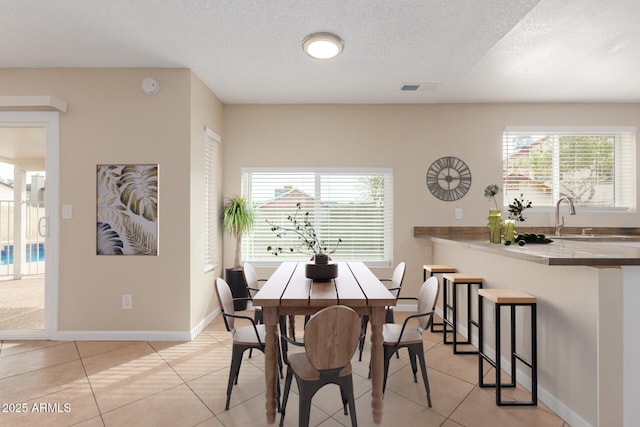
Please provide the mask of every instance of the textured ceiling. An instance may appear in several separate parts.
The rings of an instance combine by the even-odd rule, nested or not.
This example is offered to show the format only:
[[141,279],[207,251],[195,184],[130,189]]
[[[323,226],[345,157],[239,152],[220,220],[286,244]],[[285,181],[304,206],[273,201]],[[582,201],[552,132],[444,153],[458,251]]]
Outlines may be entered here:
[[[183,67],[192,69],[224,103],[430,103],[457,102],[640,102],[640,0],[229,0],[0,0],[0,67]],[[305,57],[300,46],[305,35],[319,31],[335,32],[345,40],[345,51],[337,58],[326,62]],[[400,91],[403,84],[423,84],[430,90]]]

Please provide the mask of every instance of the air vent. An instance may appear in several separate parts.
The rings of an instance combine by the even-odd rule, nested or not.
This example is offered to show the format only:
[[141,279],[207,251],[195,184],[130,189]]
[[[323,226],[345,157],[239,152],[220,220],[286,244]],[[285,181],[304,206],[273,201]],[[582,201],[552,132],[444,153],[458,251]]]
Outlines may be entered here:
[[436,89],[440,84],[441,83],[423,83],[419,84],[404,84],[401,88],[402,91],[432,91]]

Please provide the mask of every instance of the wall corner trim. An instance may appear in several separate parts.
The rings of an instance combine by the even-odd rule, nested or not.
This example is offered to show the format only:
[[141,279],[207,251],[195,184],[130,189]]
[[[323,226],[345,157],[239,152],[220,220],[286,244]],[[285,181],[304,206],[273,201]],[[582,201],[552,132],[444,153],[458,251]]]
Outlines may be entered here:
[[0,107],[51,107],[62,112],[67,112],[67,103],[64,101],[54,96],[0,96]]

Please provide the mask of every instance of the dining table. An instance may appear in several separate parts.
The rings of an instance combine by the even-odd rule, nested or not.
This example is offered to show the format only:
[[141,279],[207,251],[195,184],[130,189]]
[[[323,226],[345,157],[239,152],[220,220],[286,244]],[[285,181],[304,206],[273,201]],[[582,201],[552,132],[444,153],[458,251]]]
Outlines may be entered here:
[[372,390],[372,411],[374,423],[381,424],[383,411],[383,346],[382,327],[385,321],[385,307],[396,305],[396,299],[368,267],[364,262],[359,261],[337,262],[338,274],[336,278],[326,281],[313,280],[306,277],[306,262],[285,261],[281,263],[275,271],[252,300],[253,305],[262,307],[264,324],[266,329],[265,346],[266,416],[268,424],[274,424],[276,413],[276,390],[278,378],[278,344],[277,328],[280,316],[301,315],[311,315],[325,307],[339,304],[350,307],[360,315],[368,315],[371,326],[371,359],[370,366]]

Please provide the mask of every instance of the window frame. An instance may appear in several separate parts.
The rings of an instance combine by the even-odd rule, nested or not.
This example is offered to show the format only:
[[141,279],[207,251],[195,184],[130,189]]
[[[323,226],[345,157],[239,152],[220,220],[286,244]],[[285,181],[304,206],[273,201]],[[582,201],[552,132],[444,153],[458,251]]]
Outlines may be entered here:
[[[615,175],[614,192],[627,192],[628,206],[588,206],[577,203],[581,211],[600,213],[610,212],[615,213],[622,213],[635,212],[637,207],[636,182],[637,171],[636,152],[636,146],[637,128],[633,126],[506,126],[502,134],[503,176],[502,180],[503,196],[503,207],[507,208],[512,201],[513,194],[507,196],[508,180],[508,154],[507,143],[509,134],[525,134],[536,135],[545,134],[557,138],[561,136],[574,135],[594,136],[603,135],[609,135],[616,136],[615,149],[615,166],[614,171]],[[553,210],[560,196],[559,183],[560,170],[557,166],[558,158],[554,157],[551,162],[555,164],[552,179],[552,203],[542,205],[534,203],[532,211],[544,212]],[[554,146],[554,156],[558,155],[558,148]],[[626,162],[619,159],[627,158]],[[620,181],[621,177],[627,180]],[[528,200],[527,194],[523,197]]]
[[[381,259],[370,259],[333,257],[338,261],[347,261],[356,260],[361,261],[370,266],[383,266],[387,267],[392,265],[393,257],[393,169],[376,167],[370,168],[319,168],[297,167],[246,167],[241,169],[242,183],[242,195],[253,205],[251,174],[257,173],[266,174],[272,173],[275,177],[279,174],[314,174],[314,194],[319,193],[320,177],[344,175],[361,175],[365,176],[376,175],[384,175],[384,180],[383,231],[379,236],[384,243]],[[242,245],[243,258],[253,264],[269,266],[278,264],[284,260],[281,256],[269,255],[265,257],[253,258],[251,252],[248,247],[253,238],[253,229],[243,236]],[[303,261],[309,258],[301,254],[296,260]],[[262,217],[255,211],[257,225]],[[274,233],[273,243],[279,243]],[[267,255],[266,246],[264,250]],[[332,242],[330,238],[330,246]]]

